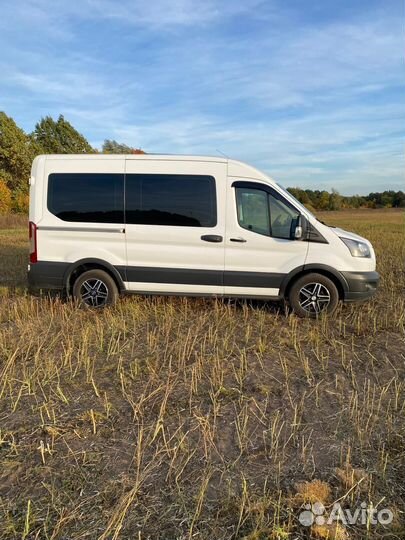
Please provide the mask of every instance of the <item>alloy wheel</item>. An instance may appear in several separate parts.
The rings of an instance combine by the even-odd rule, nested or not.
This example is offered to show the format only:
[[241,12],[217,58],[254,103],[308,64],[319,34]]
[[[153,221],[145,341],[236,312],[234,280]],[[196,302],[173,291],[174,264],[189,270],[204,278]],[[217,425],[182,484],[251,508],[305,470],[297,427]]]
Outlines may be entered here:
[[100,307],[106,304],[108,296],[108,290],[107,286],[104,282],[99,279],[89,279],[84,281],[80,288],[80,295],[83,302],[89,306],[94,307]]
[[307,312],[311,314],[317,314],[322,312],[326,310],[331,300],[330,293],[327,287],[321,283],[313,282],[314,283],[309,283],[302,287],[299,291],[299,303],[301,308]]

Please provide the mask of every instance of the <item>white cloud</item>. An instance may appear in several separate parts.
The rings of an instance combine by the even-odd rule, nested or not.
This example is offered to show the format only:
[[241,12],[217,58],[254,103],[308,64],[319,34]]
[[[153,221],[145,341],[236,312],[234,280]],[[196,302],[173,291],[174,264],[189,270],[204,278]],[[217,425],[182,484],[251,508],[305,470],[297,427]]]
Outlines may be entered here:
[[291,25],[290,14],[281,3],[248,0],[242,4],[228,1],[160,0],[147,3],[138,1],[87,0],[67,2],[60,0],[26,0],[3,8],[4,17],[0,23],[0,46],[2,50],[0,91],[6,105],[23,121],[45,114],[64,114],[92,141],[114,138],[150,151],[215,154],[217,150],[250,162],[277,176],[286,184],[297,181],[310,185],[337,181],[345,189],[355,185],[402,181],[401,134],[404,130],[404,101],[397,91],[402,81],[402,31],[400,19],[387,11],[365,11],[352,20],[344,19]]
[[260,5],[264,3],[269,7],[269,0],[246,0],[242,3],[227,0],[220,2],[216,0],[206,0],[202,2],[194,0],[154,0],[147,2],[140,0],[122,0],[118,3],[114,0],[72,0],[68,3],[64,0],[24,0],[5,9],[8,16],[15,12],[15,16],[26,21],[41,23],[59,22],[59,28],[72,20],[86,20],[104,19],[117,20],[133,26],[145,26],[151,29],[159,30],[181,26],[204,25],[216,20],[234,16],[241,16],[254,10],[258,10]]

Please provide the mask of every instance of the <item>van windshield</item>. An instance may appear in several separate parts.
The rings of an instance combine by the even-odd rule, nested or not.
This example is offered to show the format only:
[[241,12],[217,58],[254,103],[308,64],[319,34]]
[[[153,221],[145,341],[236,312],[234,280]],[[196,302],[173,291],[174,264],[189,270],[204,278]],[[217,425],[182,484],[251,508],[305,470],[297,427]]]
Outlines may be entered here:
[[317,219],[312,212],[311,212],[300,202],[286,189],[281,185],[278,182],[277,185],[283,193],[288,195],[294,202],[295,206],[301,211],[308,214],[315,219]]

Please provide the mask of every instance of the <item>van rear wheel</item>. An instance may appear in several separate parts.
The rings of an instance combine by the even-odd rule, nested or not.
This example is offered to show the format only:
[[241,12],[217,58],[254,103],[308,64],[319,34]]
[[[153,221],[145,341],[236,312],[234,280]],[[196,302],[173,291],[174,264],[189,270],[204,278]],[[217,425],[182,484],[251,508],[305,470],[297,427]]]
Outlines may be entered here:
[[118,289],[115,282],[111,276],[102,270],[95,269],[86,271],[77,278],[73,286],[73,298],[81,307],[101,309],[102,308],[115,303],[118,297]]
[[292,286],[289,293],[289,302],[294,312],[300,317],[315,318],[323,314],[331,314],[336,310],[339,300],[339,294],[336,285],[327,277],[321,274],[311,273],[303,276],[296,281]]

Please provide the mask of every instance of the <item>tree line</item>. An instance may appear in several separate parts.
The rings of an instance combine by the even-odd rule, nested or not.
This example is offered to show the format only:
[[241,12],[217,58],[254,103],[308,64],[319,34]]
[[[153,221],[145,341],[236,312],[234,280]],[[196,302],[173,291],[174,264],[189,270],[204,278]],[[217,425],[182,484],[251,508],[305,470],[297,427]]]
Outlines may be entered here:
[[[10,212],[28,212],[28,183],[32,162],[35,156],[41,154],[77,154],[100,153],[98,149],[92,147],[83,135],[78,132],[61,114],[56,121],[50,115],[42,118],[31,133],[27,133],[17,125],[13,119],[0,110],[0,214]],[[366,196],[342,196],[335,189],[331,192],[315,190],[303,190],[299,188],[288,188],[291,193],[306,206],[310,209],[319,210],[338,210],[342,208],[354,208],[367,207],[371,208],[392,207],[405,207],[405,194],[401,191],[385,191],[381,193],[371,193]],[[102,146],[101,153],[145,153],[139,148],[134,148],[114,140],[105,140]]]
[[383,192],[373,192],[363,196],[358,195],[348,196],[341,195],[333,188],[331,193],[324,190],[312,190],[308,189],[304,190],[299,188],[288,188],[288,191],[293,194],[296,198],[310,210],[335,210],[365,208],[405,208],[405,193],[401,191],[387,190]]

